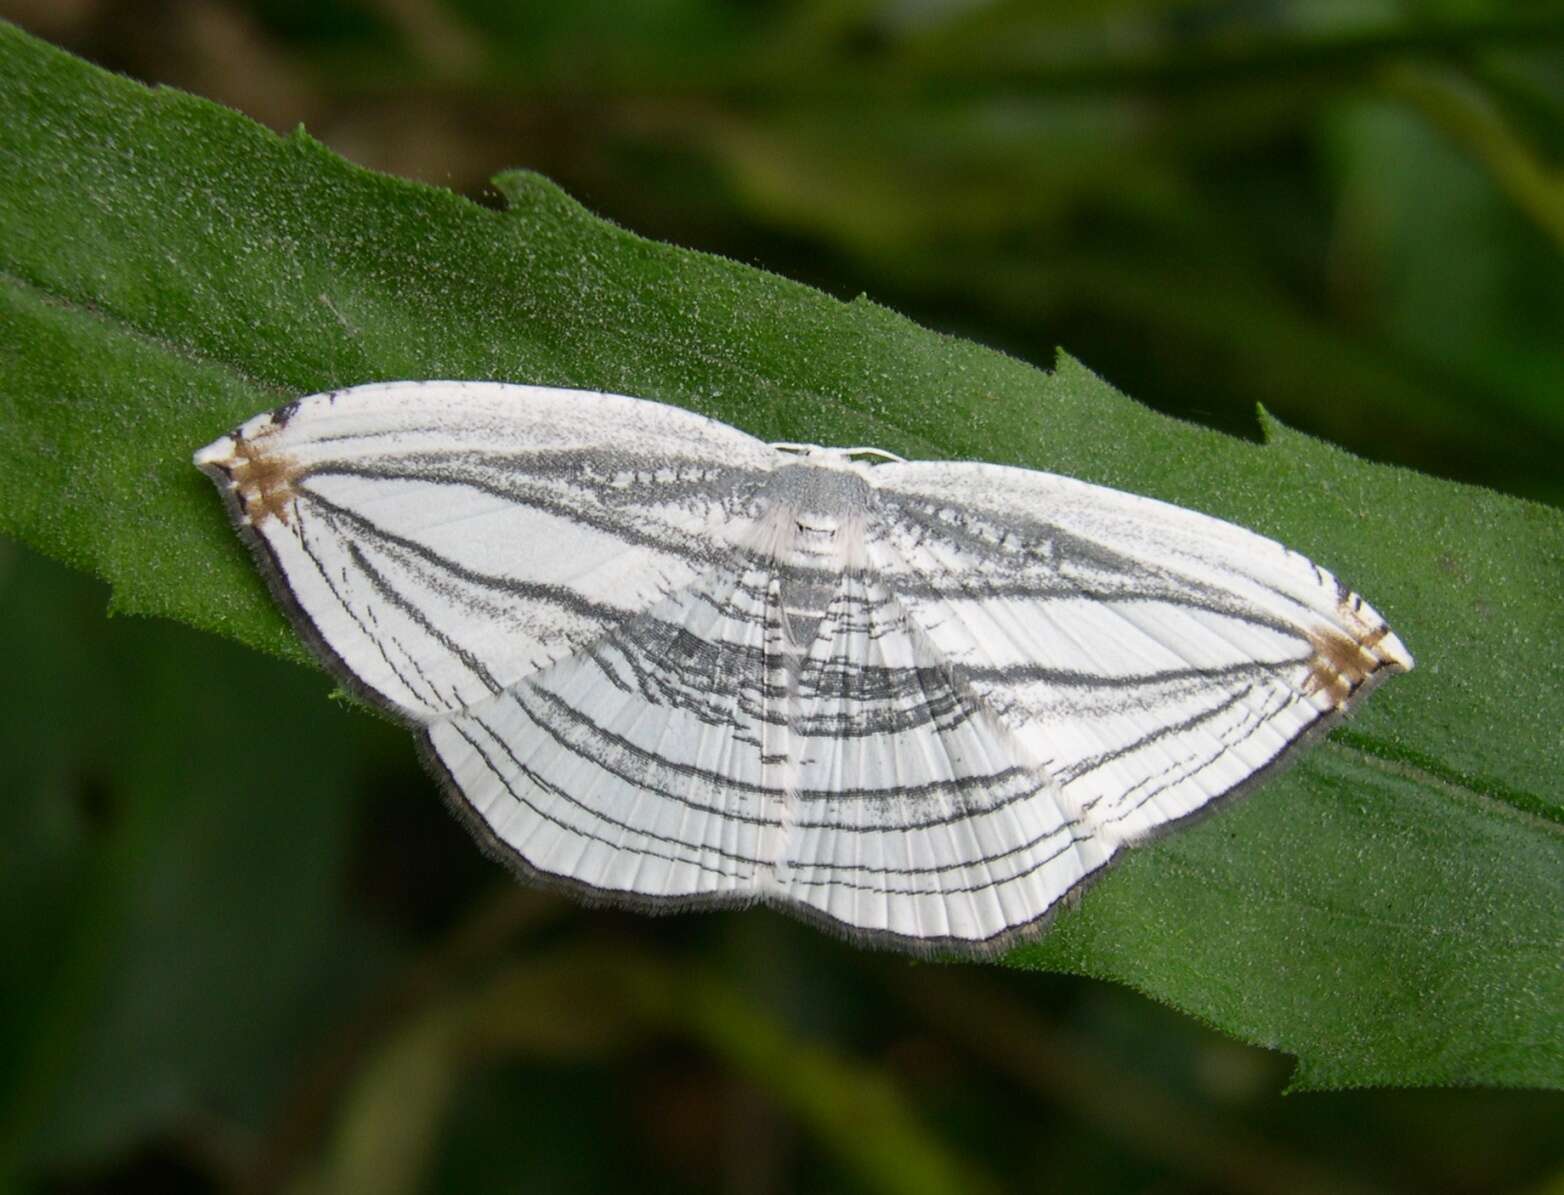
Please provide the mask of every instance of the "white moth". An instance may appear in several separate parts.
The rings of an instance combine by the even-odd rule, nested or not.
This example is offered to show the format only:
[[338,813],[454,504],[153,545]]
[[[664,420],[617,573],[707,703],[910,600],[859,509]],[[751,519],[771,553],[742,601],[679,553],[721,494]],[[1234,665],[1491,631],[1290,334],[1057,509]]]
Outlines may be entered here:
[[1309,560],[1269,539],[1186,509],[1045,473],[980,463],[859,461],[866,451],[771,444],[674,406],[602,393],[486,383],[398,382],[313,395],[256,418],[197,453],[298,629],[345,683],[416,730],[428,764],[486,848],[524,875],[643,910],[770,903],[857,939],[915,950],[995,951],[1033,930],[1118,853],[1248,787],[1387,675],[1413,667],[1411,656],[1373,608]]

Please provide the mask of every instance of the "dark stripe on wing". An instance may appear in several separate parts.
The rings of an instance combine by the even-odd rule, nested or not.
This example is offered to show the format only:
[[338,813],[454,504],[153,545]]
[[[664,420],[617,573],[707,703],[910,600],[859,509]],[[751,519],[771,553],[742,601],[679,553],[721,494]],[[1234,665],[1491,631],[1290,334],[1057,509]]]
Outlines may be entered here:
[[[1171,735],[1182,734],[1218,717],[1246,698],[1255,685],[1246,684],[1222,697],[1216,704],[1206,707],[1176,723],[1168,723],[1110,750],[1084,757],[1060,770],[1056,775],[1061,784],[1068,784],[1148,745]],[[1095,798],[1082,807],[1088,810],[1099,798]]]
[[[1289,706],[1301,700],[1295,693],[1282,692],[1280,703],[1251,711],[1249,716],[1218,736],[1219,747],[1196,761],[1182,761],[1179,767],[1146,777],[1117,796],[1115,802],[1122,801],[1146,784],[1161,779],[1163,783],[1141,795],[1133,804],[1100,821],[1104,825],[1122,821],[1168,789],[1193,778],[1225,756],[1229,755]],[[1287,740],[1273,755],[1256,767],[1243,762],[1247,775],[1264,770],[1279,755],[1288,749],[1292,740]]]
[[402,612],[405,616],[459,660],[491,693],[499,693],[503,687],[485,665],[468,649],[435,625],[419,607],[407,599],[369,560],[359,545],[350,540],[345,542],[347,549],[354,562],[367,578],[377,594],[390,605]]
[[[624,846],[622,840],[614,840],[562,821],[520,793],[487,753],[456,719],[450,723],[453,730],[466,741],[511,797],[544,820],[575,836],[607,845],[617,851],[627,851],[665,860],[676,864],[693,866],[699,870],[728,879],[747,879],[750,873],[742,870],[728,869],[703,862],[701,858],[676,855],[650,849],[638,850]],[[479,719],[472,719],[486,732],[491,740],[504,750],[525,778],[542,792],[578,808],[608,824],[623,825],[585,808],[556,786],[550,784],[520,765],[504,740]],[[715,848],[695,847],[682,841],[661,839],[674,845],[703,852]],[[659,838],[643,830],[622,827],[640,836],[653,839]],[[759,861],[728,856],[752,864]]]
[[[437,454],[407,454],[379,459],[373,464],[345,460],[317,462],[300,470],[299,481],[320,477],[344,476],[376,481],[421,483],[466,488],[598,531],[630,545],[680,557],[698,568],[714,564],[706,539],[695,539],[671,527],[648,524],[644,507],[665,502],[677,504],[703,499],[737,517],[744,502],[734,498],[734,483],[645,483],[623,489],[593,481],[580,462],[573,473],[563,470],[553,473],[532,467],[539,458],[523,454],[473,457]],[[579,493],[544,492],[525,484],[526,479],[538,475],[566,484]],[[581,500],[588,493],[605,509],[626,508],[620,517],[604,517]],[[488,463],[493,475],[485,475],[480,466]],[[747,478],[753,475],[735,472],[736,477]],[[507,485],[506,478],[518,479]]]
[[[768,826],[778,825],[778,820],[735,812],[724,806],[708,804],[693,799],[684,793],[649,783],[644,774],[616,768],[609,763],[608,752],[587,751],[568,737],[561,726],[572,725],[587,738],[616,747],[633,758],[721,790],[726,789],[748,797],[781,800],[784,790],[751,783],[713,771],[667,759],[601,727],[557,695],[530,685],[522,685],[506,694],[529,721],[565,750],[633,789],[640,789],[719,818]],[[541,699],[545,709],[535,708],[522,698],[522,693]],[[550,721],[550,714],[556,715],[559,721]]]
[[[338,606],[359,629],[367,641],[373,645],[392,674],[410,695],[417,695],[421,691],[404,673],[386,650],[385,637],[374,627],[367,624],[353,605],[348,602],[335,583],[323,561],[306,539],[303,520],[297,520],[293,531],[301,550],[314,566]],[[348,658],[340,646],[331,642],[315,622],[316,631],[347,667]],[[418,678],[434,696],[436,703],[444,707],[445,702],[438,690],[421,672]],[[402,648],[403,657],[408,654]],[[359,669],[353,668],[355,676]],[[398,706],[405,704],[397,701]]]
[[323,497],[314,491],[305,491],[311,503],[335,518],[351,524],[364,536],[396,547],[479,588],[555,605],[581,617],[609,626],[630,617],[636,612],[592,600],[565,586],[520,581],[510,577],[481,573],[459,564],[420,543],[382,528],[364,516]]

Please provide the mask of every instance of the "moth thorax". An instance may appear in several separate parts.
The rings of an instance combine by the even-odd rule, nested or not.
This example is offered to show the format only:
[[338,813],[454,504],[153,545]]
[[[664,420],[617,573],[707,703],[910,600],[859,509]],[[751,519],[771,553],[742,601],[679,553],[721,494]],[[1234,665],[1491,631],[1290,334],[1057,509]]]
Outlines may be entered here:
[[768,480],[762,494],[766,507],[762,522],[774,564],[782,566],[779,578],[782,612],[788,640],[799,650],[806,650],[816,637],[842,581],[843,573],[863,565],[864,525],[873,497],[871,486],[846,459],[824,456],[781,467]]

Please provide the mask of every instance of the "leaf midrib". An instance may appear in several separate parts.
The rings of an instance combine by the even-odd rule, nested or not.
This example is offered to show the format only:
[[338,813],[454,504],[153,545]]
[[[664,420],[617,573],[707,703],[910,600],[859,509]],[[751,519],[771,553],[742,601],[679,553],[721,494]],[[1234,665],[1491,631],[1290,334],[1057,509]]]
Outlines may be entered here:
[[1560,838],[1564,838],[1564,810],[1538,794],[1516,789],[1444,766],[1427,757],[1382,739],[1343,727],[1332,732],[1330,743],[1337,752],[1352,755],[1377,771],[1463,799],[1479,807],[1517,817]]

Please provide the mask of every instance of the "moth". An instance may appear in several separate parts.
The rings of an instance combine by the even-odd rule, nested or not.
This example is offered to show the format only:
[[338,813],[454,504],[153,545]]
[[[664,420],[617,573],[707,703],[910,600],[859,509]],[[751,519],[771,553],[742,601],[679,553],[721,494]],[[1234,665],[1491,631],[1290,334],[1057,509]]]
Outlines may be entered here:
[[397,382],[315,394],[253,419],[196,453],[294,625],[341,682],[415,731],[426,764],[483,847],[521,874],[593,898],[653,911],[764,902],[858,940],[920,952],[992,953],[1041,928],[1056,909],[1120,853],[1248,788],[1413,658],[1376,611],[1322,568],[1274,541],[1200,513],[1052,474],[984,463],[904,461],[887,453],[765,443],[727,425],[669,405],[604,393],[491,383]]

